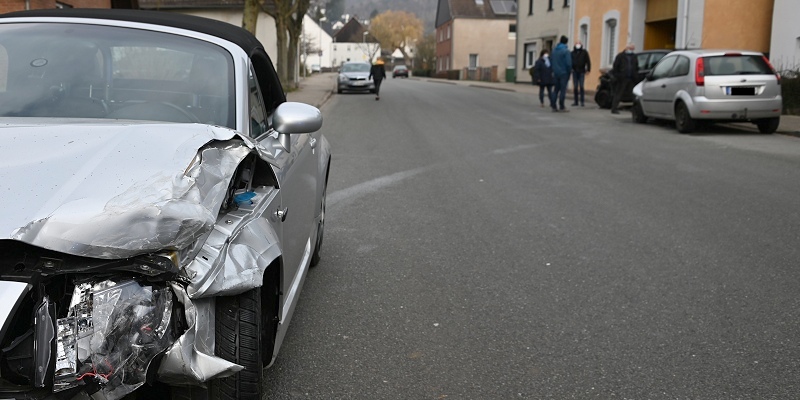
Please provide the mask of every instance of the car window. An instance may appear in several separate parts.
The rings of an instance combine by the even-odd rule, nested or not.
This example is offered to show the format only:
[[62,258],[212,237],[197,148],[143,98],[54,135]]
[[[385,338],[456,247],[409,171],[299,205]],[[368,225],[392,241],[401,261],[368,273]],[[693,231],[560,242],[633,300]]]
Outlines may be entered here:
[[233,61],[231,55],[219,46],[200,40],[158,32],[107,26],[46,23],[4,24],[0,27],[0,46],[6,51],[0,62],[0,77],[4,77],[5,84],[0,94],[0,116],[135,119],[174,122],[200,122],[233,127]]
[[704,57],[705,76],[724,75],[736,75],[759,74],[772,74],[771,69],[761,55],[742,55],[735,54],[731,55]]
[[344,64],[342,67],[341,71],[344,72],[369,72],[371,67],[370,64],[364,63],[350,63],[348,64]]
[[652,79],[660,79],[669,76],[669,73],[675,63],[677,57],[675,56],[664,57],[653,69],[652,72]]
[[651,53],[650,57],[649,57],[647,65],[647,69],[651,69],[667,54],[665,53],[660,53],[656,52],[658,53]]
[[671,77],[683,76],[688,75],[690,70],[690,61],[688,57],[682,56],[678,56],[673,68],[670,74]]
[[641,53],[637,55],[637,61],[639,70],[646,69],[648,68],[648,59],[650,55],[649,53]]
[[249,93],[248,98],[248,102],[250,126],[249,136],[255,138],[268,131],[269,127],[266,108],[264,104],[263,98],[256,76],[251,66],[248,78],[248,89]]

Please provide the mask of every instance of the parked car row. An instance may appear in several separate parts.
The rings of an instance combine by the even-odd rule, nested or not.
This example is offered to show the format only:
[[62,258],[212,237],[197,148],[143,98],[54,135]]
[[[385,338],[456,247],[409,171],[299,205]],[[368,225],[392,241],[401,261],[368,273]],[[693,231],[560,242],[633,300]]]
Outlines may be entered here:
[[[753,122],[762,133],[774,133],[779,126],[782,107],[780,78],[766,57],[760,52],[733,50],[650,50],[637,53],[639,64],[638,82],[631,92],[623,94],[621,102],[632,102],[632,119],[638,123],[644,123],[649,119],[662,119],[674,121],[679,132],[690,133],[703,123],[723,122]],[[595,98],[600,108],[610,108],[613,90],[613,71],[608,71],[601,75]]]
[[659,61],[643,80],[634,87],[633,92],[635,97],[632,109],[632,119],[639,124],[651,118],[674,120],[679,133],[692,133],[699,124],[718,122],[753,122],[762,133],[773,133],[778,129],[782,107],[780,77],[762,53],[748,51],[686,50],[671,52]]

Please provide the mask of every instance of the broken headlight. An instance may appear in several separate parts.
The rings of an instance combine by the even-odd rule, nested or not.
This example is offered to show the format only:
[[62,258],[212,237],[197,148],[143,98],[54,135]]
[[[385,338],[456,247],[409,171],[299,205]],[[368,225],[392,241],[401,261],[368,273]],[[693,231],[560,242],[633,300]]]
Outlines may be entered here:
[[120,281],[105,280],[101,282],[88,282],[75,285],[67,316],[56,320],[56,352],[53,390],[57,392],[83,385],[91,385],[96,390],[86,390],[91,393],[100,389],[108,399],[120,398],[133,391],[145,383],[147,370],[151,362],[171,344],[170,323],[173,307],[173,294],[170,288],[149,286],[132,280]]

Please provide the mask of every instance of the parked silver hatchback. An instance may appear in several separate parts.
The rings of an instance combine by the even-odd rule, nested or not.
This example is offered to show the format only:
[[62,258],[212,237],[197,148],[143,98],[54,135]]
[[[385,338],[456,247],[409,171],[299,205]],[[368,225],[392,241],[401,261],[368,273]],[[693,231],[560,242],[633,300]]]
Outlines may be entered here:
[[780,78],[764,55],[758,52],[730,50],[687,50],[672,52],[663,58],[633,91],[636,97],[632,110],[632,117],[635,122],[644,123],[650,118],[674,120],[678,131],[682,133],[692,133],[699,122],[751,122],[757,125],[761,133],[774,133],[779,126],[782,104]]

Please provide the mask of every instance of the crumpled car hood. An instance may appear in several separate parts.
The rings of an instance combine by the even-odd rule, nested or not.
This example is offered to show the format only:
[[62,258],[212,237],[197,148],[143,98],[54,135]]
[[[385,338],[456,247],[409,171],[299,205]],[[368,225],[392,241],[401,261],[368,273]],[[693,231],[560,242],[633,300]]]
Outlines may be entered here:
[[[0,239],[14,239],[40,247],[75,255],[99,258],[120,258],[171,248],[181,248],[191,243],[213,226],[232,172],[250,150],[239,142],[227,149],[223,146],[215,146],[201,151],[209,142],[230,140],[236,137],[250,143],[230,129],[198,124],[120,123],[62,120],[33,125],[20,119],[1,119],[0,124],[0,174],[2,206],[0,210]],[[199,155],[202,162],[193,162]]]

